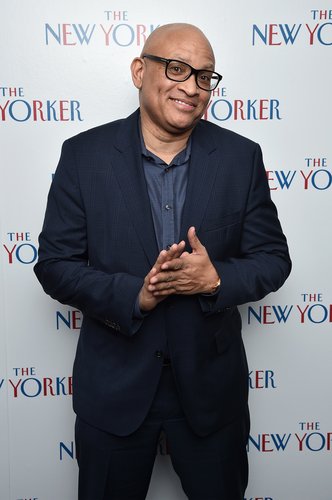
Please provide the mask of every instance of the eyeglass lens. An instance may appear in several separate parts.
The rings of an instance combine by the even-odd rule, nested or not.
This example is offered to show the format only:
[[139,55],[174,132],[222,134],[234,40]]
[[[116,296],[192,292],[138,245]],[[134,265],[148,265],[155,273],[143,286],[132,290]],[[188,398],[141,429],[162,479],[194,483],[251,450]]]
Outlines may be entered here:
[[[166,73],[169,78],[176,81],[184,81],[191,75],[192,71],[191,67],[185,63],[180,62],[176,61],[169,61],[167,68]],[[212,90],[216,87],[219,82],[218,75],[211,71],[205,70],[200,70],[196,75],[196,82],[199,87],[206,90]]]

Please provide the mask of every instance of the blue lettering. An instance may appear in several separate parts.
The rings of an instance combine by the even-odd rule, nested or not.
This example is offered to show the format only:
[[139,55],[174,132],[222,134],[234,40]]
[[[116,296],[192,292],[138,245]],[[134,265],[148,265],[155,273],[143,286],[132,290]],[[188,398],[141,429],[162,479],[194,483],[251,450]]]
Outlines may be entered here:
[[71,322],[70,311],[68,311],[68,321],[58,310],[56,313],[56,318],[57,330],[59,330],[59,319],[61,319],[65,325],[69,328],[71,328]]
[[286,439],[286,434],[283,435],[281,439],[281,437],[279,434],[273,435],[275,434],[271,434],[272,439],[276,447],[276,448],[278,452],[281,448],[284,451],[288,443],[291,436],[291,434],[289,434],[286,441],[284,443],[285,437]]
[[[307,448],[311,451],[317,452],[322,450],[325,446],[325,437],[320,433],[312,433],[307,436],[306,441]],[[313,437],[311,436],[319,436],[317,437],[321,438],[321,443],[320,447],[316,449],[311,446],[309,442],[309,438]]]
[[259,433],[258,437],[258,441],[255,441],[253,437],[250,434],[249,437],[247,448],[249,449],[249,443],[251,442],[258,451],[260,451],[261,447],[261,436]]
[[[28,102],[23,100],[17,99],[10,104],[9,109],[9,114],[12,119],[19,122],[23,122],[28,120],[30,118],[31,114],[31,107]],[[26,108],[27,113],[25,117],[20,119],[21,118],[17,118],[17,116],[13,114],[13,106],[17,104],[18,103],[23,103]]]
[[[313,175],[312,176],[312,185],[313,185],[315,189],[321,190],[325,190],[329,188],[331,186],[332,182],[332,174],[330,171],[322,169],[315,171]],[[317,175],[322,173],[327,175],[327,182],[324,188],[317,185],[316,180]]]
[[[134,30],[133,29],[130,25],[126,24],[118,24],[114,29],[112,33],[113,39],[116,44],[120,46],[125,47],[130,45],[134,42],[135,36]],[[130,38],[128,42],[126,43],[124,42],[122,43],[119,41],[118,32],[120,28],[123,33],[123,27],[125,27],[129,29],[129,34]]]
[[60,442],[60,460],[63,460],[63,451],[73,459],[74,459],[74,444],[72,440],[69,446],[71,447],[66,446],[63,442]]
[[262,308],[260,305],[258,309],[259,311],[260,312],[256,312],[254,308],[255,307],[249,306],[248,309],[248,324],[252,323],[251,322],[251,315],[253,315],[258,322],[261,323],[262,321]]
[[[57,117],[56,111],[54,107],[57,102],[56,100],[52,102],[48,100],[46,104],[47,104],[47,120],[50,121],[53,119],[55,121],[59,121]],[[52,115],[51,117],[51,113],[52,111]]]
[[[232,104],[228,101],[224,99],[219,99],[212,104],[211,109],[211,113],[214,119],[218,120],[219,121],[224,121],[228,120],[231,116],[233,111]],[[216,115],[215,109],[218,103],[219,104],[223,104],[221,103],[225,103],[228,108],[228,111],[226,108],[226,113],[227,113],[224,118],[221,118],[219,114],[219,116]]]
[[58,26],[58,32],[56,33],[47,22],[45,25],[46,44],[47,46],[49,43],[49,38],[48,34],[50,33],[61,46],[61,28],[59,23]]
[[65,387],[63,381],[64,381],[66,377],[61,378],[61,380],[58,376],[56,379],[56,394],[59,395],[61,394],[66,395],[68,394],[65,389]]
[[[283,171],[275,171],[276,177],[278,181],[281,188],[282,189],[284,189],[285,186],[288,190],[296,174],[296,171],[289,171],[286,173]],[[289,180],[289,176],[291,176],[290,178]]]
[[273,111],[277,112],[276,113],[276,118],[279,120],[281,120],[281,118],[279,109],[280,101],[276,99],[271,99],[270,104],[270,114],[269,118],[272,120],[274,118],[274,114]]
[[295,23],[290,31],[290,29],[288,24],[285,24],[284,26],[281,24],[279,24],[279,25],[281,32],[286,44],[286,46],[289,42],[290,41],[292,45],[293,45],[296,38],[300,30],[302,25],[298,25],[297,30],[294,36],[293,37],[293,32],[296,27]]
[[[40,381],[38,379],[34,378],[28,378],[23,381],[21,385],[21,391],[24,396],[29,397],[37,397],[42,391],[42,385]],[[26,387],[27,382],[29,386],[30,381],[31,382],[35,382],[36,384],[36,392],[32,394],[33,393],[28,394],[25,387]]]
[[332,26],[332,23],[326,23],[322,25],[321,25],[319,29],[318,28],[317,37],[318,39],[321,44],[329,46],[330,45],[332,45],[332,41],[330,42],[324,42],[321,35],[321,32],[324,27],[330,25],[328,26]]
[[[281,306],[272,306],[272,308],[279,323],[280,323],[283,321],[285,323],[287,321],[290,314],[292,310],[293,306],[289,306],[286,305],[284,309],[283,310]],[[287,313],[287,311],[288,307],[290,308],[289,309]]]
[[80,121],[83,121],[83,118],[81,117],[81,113],[79,109],[80,105],[80,102],[75,100],[71,100],[73,101],[70,101],[71,121],[74,121],[75,119],[75,114],[77,115],[77,119]]
[[253,27],[253,33],[252,44],[255,45],[255,36],[256,32],[257,34],[261,39],[265,45],[267,44],[268,30],[268,25],[265,25],[265,34],[263,34],[260,30],[257,25],[254,24]]
[[[30,264],[34,262],[37,258],[38,254],[37,250],[34,246],[30,244],[25,243],[16,248],[16,254],[17,260],[21,263],[26,264]],[[32,260],[23,260],[22,256],[21,255],[21,251],[23,247],[28,247],[32,249],[32,258],[29,258]]]
[[[311,322],[317,324],[325,322],[328,316],[328,310],[324,305],[320,304],[313,304],[308,310],[308,317]],[[318,320],[318,319],[315,320],[312,315],[313,310],[316,309],[316,311],[319,307],[323,314],[322,319]]]
[[95,25],[93,25],[89,35],[88,36],[88,32],[90,25],[89,23],[85,29],[84,29],[82,25],[81,24],[75,25],[77,24],[73,24],[74,32],[75,30],[78,39],[81,45],[82,45],[84,41],[87,45],[91,42],[90,41],[93,33],[95,29]]

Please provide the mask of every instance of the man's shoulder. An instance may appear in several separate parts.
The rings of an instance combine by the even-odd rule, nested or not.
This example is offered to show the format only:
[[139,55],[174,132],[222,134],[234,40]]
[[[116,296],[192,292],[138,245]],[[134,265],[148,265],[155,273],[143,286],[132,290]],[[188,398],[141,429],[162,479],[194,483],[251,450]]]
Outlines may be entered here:
[[99,125],[81,132],[67,139],[67,142],[77,145],[87,144],[92,145],[95,143],[106,141],[110,142],[115,138],[122,127],[128,127],[133,126],[133,124],[137,123],[137,112],[135,112],[127,117],[119,119],[106,123]]
[[197,133],[203,136],[208,137],[213,140],[216,146],[224,149],[225,147],[233,149],[238,148],[252,149],[257,147],[257,143],[251,139],[244,136],[229,129],[222,127],[217,124],[201,119],[197,126]]

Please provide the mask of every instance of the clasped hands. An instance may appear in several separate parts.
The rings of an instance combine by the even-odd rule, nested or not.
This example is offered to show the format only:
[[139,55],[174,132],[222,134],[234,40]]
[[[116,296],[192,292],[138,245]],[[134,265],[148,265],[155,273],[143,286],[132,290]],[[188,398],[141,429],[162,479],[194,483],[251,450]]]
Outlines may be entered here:
[[210,293],[219,278],[218,274],[210,259],[205,247],[201,243],[196,234],[194,227],[190,227],[188,231],[188,240],[192,250],[191,253],[184,251],[185,245],[184,241],[172,245],[169,250],[162,250],[159,255],[153,267],[144,279],[144,283],[139,294],[139,306],[142,311],[149,311],[153,309],[163,300],[170,295],[175,294],[181,294],[188,295],[204,293]]

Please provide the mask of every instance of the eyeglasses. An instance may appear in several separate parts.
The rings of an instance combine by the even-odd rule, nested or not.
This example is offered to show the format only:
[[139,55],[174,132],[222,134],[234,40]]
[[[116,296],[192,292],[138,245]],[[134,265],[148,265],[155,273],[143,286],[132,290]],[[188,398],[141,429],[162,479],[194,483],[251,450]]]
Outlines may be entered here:
[[195,69],[185,62],[173,59],[168,59],[149,54],[144,54],[141,58],[147,58],[154,61],[165,63],[165,74],[168,79],[178,82],[182,82],[188,80],[194,73],[196,85],[201,89],[206,91],[210,91],[214,90],[222,79],[222,76],[216,72],[203,69]]

